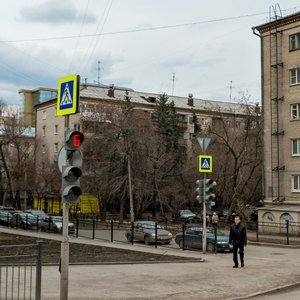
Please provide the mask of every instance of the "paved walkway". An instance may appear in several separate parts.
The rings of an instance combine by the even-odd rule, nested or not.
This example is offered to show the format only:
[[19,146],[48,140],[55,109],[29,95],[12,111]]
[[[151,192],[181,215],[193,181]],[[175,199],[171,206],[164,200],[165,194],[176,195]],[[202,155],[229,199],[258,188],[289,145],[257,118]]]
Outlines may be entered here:
[[[113,300],[130,299],[169,299],[173,300],[202,299],[234,299],[295,283],[300,281],[300,269],[299,250],[273,247],[254,246],[250,245],[246,249],[246,268],[232,269],[232,259],[231,254],[208,254],[204,255],[199,252],[187,251],[176,249],[155,248],[142,245],[133,245],[112,243],[86,239],[71,238],[71,241],[127,249],[157,253],[193,257],[201,257],[205,258],[205,263],[179,263],[157,264],[113,265],[70,266],[69,300],[90,299],[88,300],[105,299]],[[59,284],[60,274],[56,266],[43,267],[43,283],[42,288],[43,300],[59,299]],[[30,236],[47,237],[54,239],[62,239],[59,235],[29,232],[16,231]],[[15,232],[15,230],[7,228],[0,228],[1,232]]]

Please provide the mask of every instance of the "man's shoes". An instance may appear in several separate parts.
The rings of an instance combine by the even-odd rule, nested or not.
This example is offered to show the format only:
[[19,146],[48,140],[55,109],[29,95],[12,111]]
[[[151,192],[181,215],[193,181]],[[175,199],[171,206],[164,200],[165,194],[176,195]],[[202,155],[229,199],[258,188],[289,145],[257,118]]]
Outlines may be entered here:
[[241,263],[241,267],[243,268],[244,267],[244,263]]
[[234,265],[233,268],[238,268],[238,265]]

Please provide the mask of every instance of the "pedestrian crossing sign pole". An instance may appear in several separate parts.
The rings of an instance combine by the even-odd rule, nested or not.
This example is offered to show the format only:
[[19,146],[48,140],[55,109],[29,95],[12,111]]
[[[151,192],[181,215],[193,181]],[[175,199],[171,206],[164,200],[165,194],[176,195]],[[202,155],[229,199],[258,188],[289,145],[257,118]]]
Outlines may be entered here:
[[80,76],[76,74],[73,74],[59,79],[58,84],[57,107],[56,112],[57,116],[61,116],[75,114],[78,112],[79,104],[79,92],[80,80]]
[[204,155],[199,155],[198,160],[198,168],[200,173],[211,173],[212,171],[212,156]]

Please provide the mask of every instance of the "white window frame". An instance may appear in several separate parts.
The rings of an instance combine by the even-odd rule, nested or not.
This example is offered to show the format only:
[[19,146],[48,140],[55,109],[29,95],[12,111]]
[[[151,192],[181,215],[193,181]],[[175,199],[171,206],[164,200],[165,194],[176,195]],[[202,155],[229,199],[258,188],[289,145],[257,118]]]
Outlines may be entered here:
[[[294,174],[296,175],[292,175],[291,178],[291,191],[294,192],[300,192],[300,174]],[[294,186],[295,181],[295,177],[297,177],[297,188],[295,188],[295,184]]]
[[[291,104],[291,120],[300,120],[300,103],[293,103],[295,104]],[[297,113],[295,114],[294,115],[294,110]]]
[[[297,33],[290,35],[289,40],[289,50],[291,51],[295,50],[300,49],[300,33]],[[292,41],[294,38],[295,47],[292,47],[293,42]]]
[[[300,138],[296,138],[291,140],[292,156],[300,156]],[[294,142],[298,143],[297,144],[296,149],[297,147],[298,152],[297,150],[297,153],[294,153]]]
[[54,126],[54,135],[58,135],[58,132],[59,126],[60,125],[56,124]]
[[[296,85],[300,84],[300,68],[293,68],[295,69],[290,69],[290,85]],[[295,82],[293,82],[293,77],[294,79]]]
[[42,120],[46,120],[47,114],[46,110],[42,111]]

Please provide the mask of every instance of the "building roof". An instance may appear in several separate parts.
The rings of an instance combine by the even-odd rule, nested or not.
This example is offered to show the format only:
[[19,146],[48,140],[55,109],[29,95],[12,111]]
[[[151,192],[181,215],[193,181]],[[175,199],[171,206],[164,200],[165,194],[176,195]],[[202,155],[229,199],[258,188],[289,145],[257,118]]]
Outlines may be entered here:
[[[218,112],[236,114],[248,114],[244,105],[237,103],[223,102],[225,101],[206,100],[197,98],[193,98],[193,106],[188,105],[188,97],[169,96],[169,100],[174,102],[176,108],[192,110],[214,111]],[[117,89],[114,90],[114,97],[109,97],[107,93],[109,88],[102,88],[97,86],[85,85],[81,85],[80,96],[84,98],[101,99],[106,100],[117,101],[124,100],[125,90],[121,90]],[[131,98],[131,102],[134,103],[145,105],[155,106],[155,99],[159,97],[159,94],[142,92],[138,92],[132,90],[128,92],[128,96]]]
[[291,212],[300,212],[300,205],[280,205],[276,206],[267,206],[259,208],[258,209],[258,210],[267,211],[274,211]]
[[254,27],[256,29],[261,33],[268,31],[277,27],[285,26],[285,25],[297,22],[298,21],[300,21],[300,12],[299,12],[283,17],[279,18],[270,22],[265,23]]

